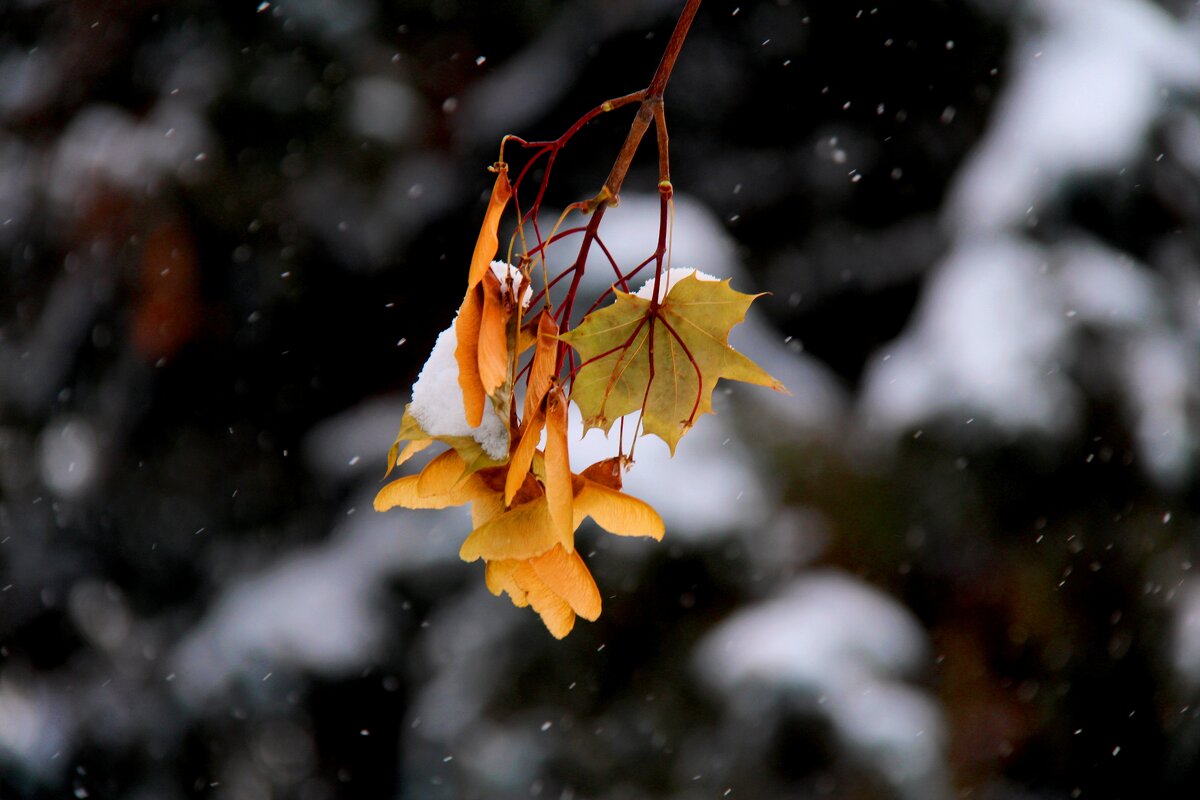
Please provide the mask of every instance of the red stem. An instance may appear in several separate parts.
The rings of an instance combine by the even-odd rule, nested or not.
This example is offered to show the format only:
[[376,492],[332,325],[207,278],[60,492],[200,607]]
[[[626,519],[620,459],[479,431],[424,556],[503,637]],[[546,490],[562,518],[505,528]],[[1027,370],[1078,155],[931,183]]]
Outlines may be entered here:
[[659,296],[662,271],[663,257],[666,251],[666,237],[668,228],[669,194],[663,190],[660,194],[660,217],[659,240],[654,255],[656,266],[653,289],[650,305],[652,312],[661,306],[661,301]]
[[622,274],[619,266],[601,238],[597,234],[596,243],[604,253],[614,270],[618,282],[621,286],[623,291],[628,292],[628,286],[626,281],[626,277]]
[[695,372],[698,383],[697,394],[693,407],[688,419],[688,427],[694,424],[700,403],[703,396],[703,374],[698,364],[690,350],[684,342],[681,337],[664,317],[661,321],[668,331],[676,340],[691,363]]

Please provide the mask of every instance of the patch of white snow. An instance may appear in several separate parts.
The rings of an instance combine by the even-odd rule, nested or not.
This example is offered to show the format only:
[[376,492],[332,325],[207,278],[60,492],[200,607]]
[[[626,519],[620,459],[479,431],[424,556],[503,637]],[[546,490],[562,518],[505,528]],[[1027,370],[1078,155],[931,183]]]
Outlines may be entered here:
[[958,177],[946,207],[950,223],[960,232],[985,233],[1020,226],[1071,177],[1121,167],[1145,145],[1151,125],[1164,109],[1171,88],[1194,90],[1200,86],[1200,47],[1194,32],[1184,27],[1157,5],[1141,0],[1043,0],[1025,5],[1041,20],[1036,32],[1015,47],[1011,68],[1013,78],[999,101],[994,123]]
[[741,704],[752,704],[764,689],[800,710],[827,718],[842,746],[866,767],[878,773],[897,797],[927,800],[952,797],[945,757],[947,728],[940,708],[927,693],[905,682],[926,667],[930,653],[925,633],[913,615],[891,597],[855,578],[829,570],[798,579],[777,597],[736,613],[703,638],[693,656],[693,667],[707,683],[720,691],[733,711]]
[[[423,431],[432,436],[460,436],[474,438],[492,459],[502,459],[507,455],[509,446],[507,425],[490,403],[486,404],[481,425],[473,427],[467,422],[460,384],[458,366],[455,356],[457,339],[453,322],[438,338],[413,388],[410,412]],[[519,270],[502,261],[493,261],[491,267],[494,274],[503,282],[511,278],[516,286],[520,287],[521,277]],[[528,304],[530,297],[530,287],[524,287],[522,291],[522,304]]]
[[[659,301],[663,300],[669,293],[670,289],[689,276],[694,275],[700,281],[718,281],[722,279],[697,270],[688,268],[671,268],[662,275],[659,288]],[[638,291],[634,293],[637,297],[649,300],[654,294],[655,277],[648,278]]]
[[906,332],[868,366],[861,403],[870,423],[900,430],[951,412],[984,417],[1002,429],[1061,435],[1076,417],[1077,394],[1073,383],[1056,365],[1066,355],[1068,322],[1058,303],[1057,285],[1047,270],[1047,254],[1038,246],[1005,237],[960,246],[938,267]]

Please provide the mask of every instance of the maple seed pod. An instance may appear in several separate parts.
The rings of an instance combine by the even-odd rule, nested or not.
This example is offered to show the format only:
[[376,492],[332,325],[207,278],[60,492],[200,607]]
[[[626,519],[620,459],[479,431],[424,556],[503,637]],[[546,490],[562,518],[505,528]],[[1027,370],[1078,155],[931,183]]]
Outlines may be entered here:
[[549,631],[556,638],[560,639],[566,636],[573,628],[576,616],[569,603],[550,588],[539,576],[531,562],[524,561],[517,564],[513,571],[513,578],[523,589],[529,604],[539,615]]
[[544,426],[544,414],[540,405],[531,414],[526,416],[519,441],[512,453],[506,479],[504,500],[506,506],[512,505],[513,499],[528,475],[531,463]]
[[[474,428],[481,424],[487,396],[502,384],[507,373],[506,319],[498,311],[504,307],[503,302],[495,306],[500,297],[498,289],[494,294],[487,289],[489,275],[498,288],[499,282],[491,272],[490,266],[498,247],[498,227],[503,211],[512,195],[505,162],[498,162],[491,168],[497,175],[470,263],[467,289],[456,324],[457,348],[455,353],[459,368],[459,382],[463,397],[466,421]],[[500,323],[499,337],[494,333],[498,319]],[[480,351],[481,334],[485,350]],[[497,352],[497,341],[503,353]],[[483,292],[478,288],[483,283]]]
[[560,541],[568,553],[573,551],[574,516],[573,507],[573,483],[569,463],[567,436],[567,400],[560,386],[553,385],[546,396],[546,420],[547,438],[545,451],[546,493],[551,519]]
[[507,324],[513,308],[502,295],[506,291],[490,268],[481,280],[481,286],[483,298],[477,349],[478,364],[477,368],[483,390],[489,396],[505,383],[508,372]]
[[602,602],[595,581],[578,552],[568,552],[560,546],[556,547],[529,562],[537,575],[546,586],[569,605],[575,614],[594,622],[600,614]]
[[512,191],[507,174],[507,163],[497,162],[491,169],[496,172],[497,176],[481,228],[479,232],[470,265],[468,283],[468,292],[483,279],[498,249],[498,227],[503,211],[512,195]]
[[459,555],[464,561],[514,559],[523,560],[538,556],[555,546],[559,541],[551,523],[547,504],[544,497],[534,501],[515,506],[476,528],[466,539],[460,548]]
[[524,417],[529,418],[535,409],[540,406],[547,393],[554,378],[555,365],[558,341],[558,326],[550,313],[544,311],[539,314],[534,356],[531,363],[524,408]]
[[481,425],[486,399],[486,393],[479,373],[479,345],[483,308],[482,290],[473,286],[467,293],[455,323],[457,343],[455,356],[458,367],[458,379],[463,398],[466,421],[473,427]]
[[514,496],[529,470],[532,459],[546,421],[546,416],[543,403],[553,382],[558,336],[557,324],[548,312],[544,311],[539,314],[536,338],[536,346],[530,369],[519,441],[512,453],[505,488],[505,504],[511,505]]

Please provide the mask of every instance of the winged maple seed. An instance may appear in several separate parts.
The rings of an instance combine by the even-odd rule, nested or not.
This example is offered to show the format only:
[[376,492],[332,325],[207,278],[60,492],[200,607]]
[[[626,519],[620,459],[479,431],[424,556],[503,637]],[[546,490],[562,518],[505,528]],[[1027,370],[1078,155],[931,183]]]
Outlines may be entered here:
[[500,390],[508,379],[509,345],[508,327],[514,323],[515,296],[512,290],[502,285],[493,271],[488,269],[480,281],[467,292],[455,323],[457,346],[455,354],[459,369],[459,384],[462,390],[467,422],[473,426],[481,425],[486,401],[490,396],[495,402],[501,399]]
[[[471,503],[474,529],[459,551],[464,561],[484,560],[486,585],[497,595],[506,591],[517,607],[532,606],[555,637],[564,637],[573,627],[576,616],[595,621],[601,610],[599,591],[574,545],[574,532],[589,515],[604,529],[620,535],[663,537],[663,521],[649,505],[620,492],[620,459],[608,459],[576,475],[569,469],[567,396],[555,377],[559,340],[557,323],[546,309],[521,330],[517,298],[528,299],[522,275],[503,262],[495,262],[469,290],[455,323],[440,336],[413,389],[413,402],[406,410],[398,436],[388,455],[388,473],[436,441],[450,446],[419,473],[392,481],[378,493],[374,505],[379,512],[398,507],[435,509]],[[512,401],[516,360],[529,345],[533,345],[522,423],[518,423]],[[544,433],[545,449],[537,448]]]
[[[459,552],[464,561],[484,560],[486,584],[494,594],[507,593],[515,605],[533,607],[553,635],[560,638],[571,630],[577,617],[596,620],[601,608],[599,592],[574,543],[575,532],[587,516],[612,534],[663,537],[662,518],[648,505],[621,492],[620,475],[625,456],[604,460],[575,475],[569,465],[567,394],[559,378],[564,344],[576,348],[583,361],[573,377],[570,397],[579,405],[587,425],[608,430],[616,418],[640,410],[643,430],[661,436],[672,448],[700,414],[712,412],[711,393],[719,379],[736,379],[784,390],[778,382],[727,344],[728,331],[743,318],[754,297],[733,291],[726,282],[687,270],[666,270],[635,295],[618,291],[614,303],[587,315],[575,329],[562,334],[548,304],[523,326],[520,312],[528,296],[527,275],[498,260],[476,280],[473,273],[456,321],[439,338],[416,384],[399,434],[388,455],[388,471],[437,441],[449,446],[419,473],[391,481],[377,495],[374,508],[438,508],[471,503],[473,528]],[[519,358],[532,345],[521,415],[513,399]],[[495,192],[475,256],[490,258],[489,227],[499,224],[490,212],[497,202]]]
[[514,309],[517,305],[517,289],[508,275],[505,287],[493,268],[489,270],[498,248],[498,227],[504,210],[513,192],[507,176],[507,164],[501,161],[489,168],[497,175],[469,267],[467,290],[455,324],[458,345],[456,355],[467,421],[473,426],[481,425],[486,397],[495,396],[506,380],[508,359],[508,328],[514,317]]
[[468,292],[482,280],[498,249],[498,228],[504,210],[512,196],[512,190],[508,177],[508,165],[501,160],[488,169],[497,174],[489,201],[484,220],[477,238],[468,273]]
[[[785,391],[777,381],[727,344],[728,331],[743,318],[754,296],[735,292],[726,282],[689,270],[666,270],[635,295],[617,291],[614,303],[587,315],[575,329],[561,334],[549,304],[522,326],[521,311],[529,296],[527,275],[498,260],[476,280],[473,275],[455,323],[441,334],[416,384],[399,434],[388,455],[388,471],[437,441],[449,446],[419,473],[391,481],[377,495],[374,508],[439,508],[470,503],[474,527],[459,551],[465,561],[485,561],[485,580],[493,594],[507,593],[515,605],[533,607],[553,635],[560,638],[572,629],[577,616],[594,621],[602,610],[599,591],[574,543],[575,532],[587,516],[615,535],[663,537],[664,523],[651,506],[621,492],[620,474],[628,459],[622,456],[598,462],[577,475],[569,469],[568,395],[559,377],[564,344],[573,347],[583,359],[572,380],[570,398],[580,406],[587,426],[609,429],[616,418],[640,410],[642,428],[665,439],[672,449],[700,414],[712,412],[711,393],[719,379],[737,379]],[[514,394],[520,354],[532,345],[525,394],[518,417]],[[490,258],[490,243],[475,253]],[[484,228],[498,224],[489,211]]]
[[597,587],[574,545],[574,531],[589,516],[600,526],[611,533],[626,536],[648,536],[660,540],[665,532],[661,518],[649,505],[620,491],[619,459],[610,459],[597,463],[577,475],[567,471],[571,515],[567,531],[556,524],[549,497],[548,463],[545,454],[535,451],[530,470],[510,502],[504,501],[507,467],[486,467],[473,471],[457,450],[449,449],[433,459],[420,473],[393,480],[379,492],[373,505],[378,512],[397,507],[438,509],[471,503],[474,529],[461,547],[460,555],[465,561],[485,560],[485,579],[493,595],[507,592],[516,607],[532,606],[555,637],[562,638],[572,629],[576,615],[595,621],[602,607]]

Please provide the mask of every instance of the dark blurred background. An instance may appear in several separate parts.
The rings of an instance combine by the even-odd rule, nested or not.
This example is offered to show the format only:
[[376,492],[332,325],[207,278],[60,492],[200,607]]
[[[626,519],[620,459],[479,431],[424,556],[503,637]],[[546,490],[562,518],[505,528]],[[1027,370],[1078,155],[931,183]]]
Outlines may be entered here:
[[[656,441],[642,443],[626,488],[660,508],[669,530],[662,544],[580,533],[606,602],[603,617],[556,643],[533,615],[485,592],[480,567],[456,559],[470,522],[463,513],[370,510],[408,392],[434,340],[456,310],[502,134],[553,139],[592,106],[646,86],[682,4],[679,0],[90,2],[0,1],[0,798],[905,798],[1194,798],[1200,786],[1200,386],[1200,11],[1187,0],[892,0],[859,6],[831,0],[705,0],[666,94],[677,210],[672,263],[722,276],[762,298],[734,341],[793,390],[786,399],[749,386],[728,389],[670,460]],[[548,210],[597,192],[631,116],[621,110],[585,128],[558,160]],[[646,148],[601,232],[626,267],[652,251],[657,230],[654,150]],[[609,454],[593,434],[574,455]]]

